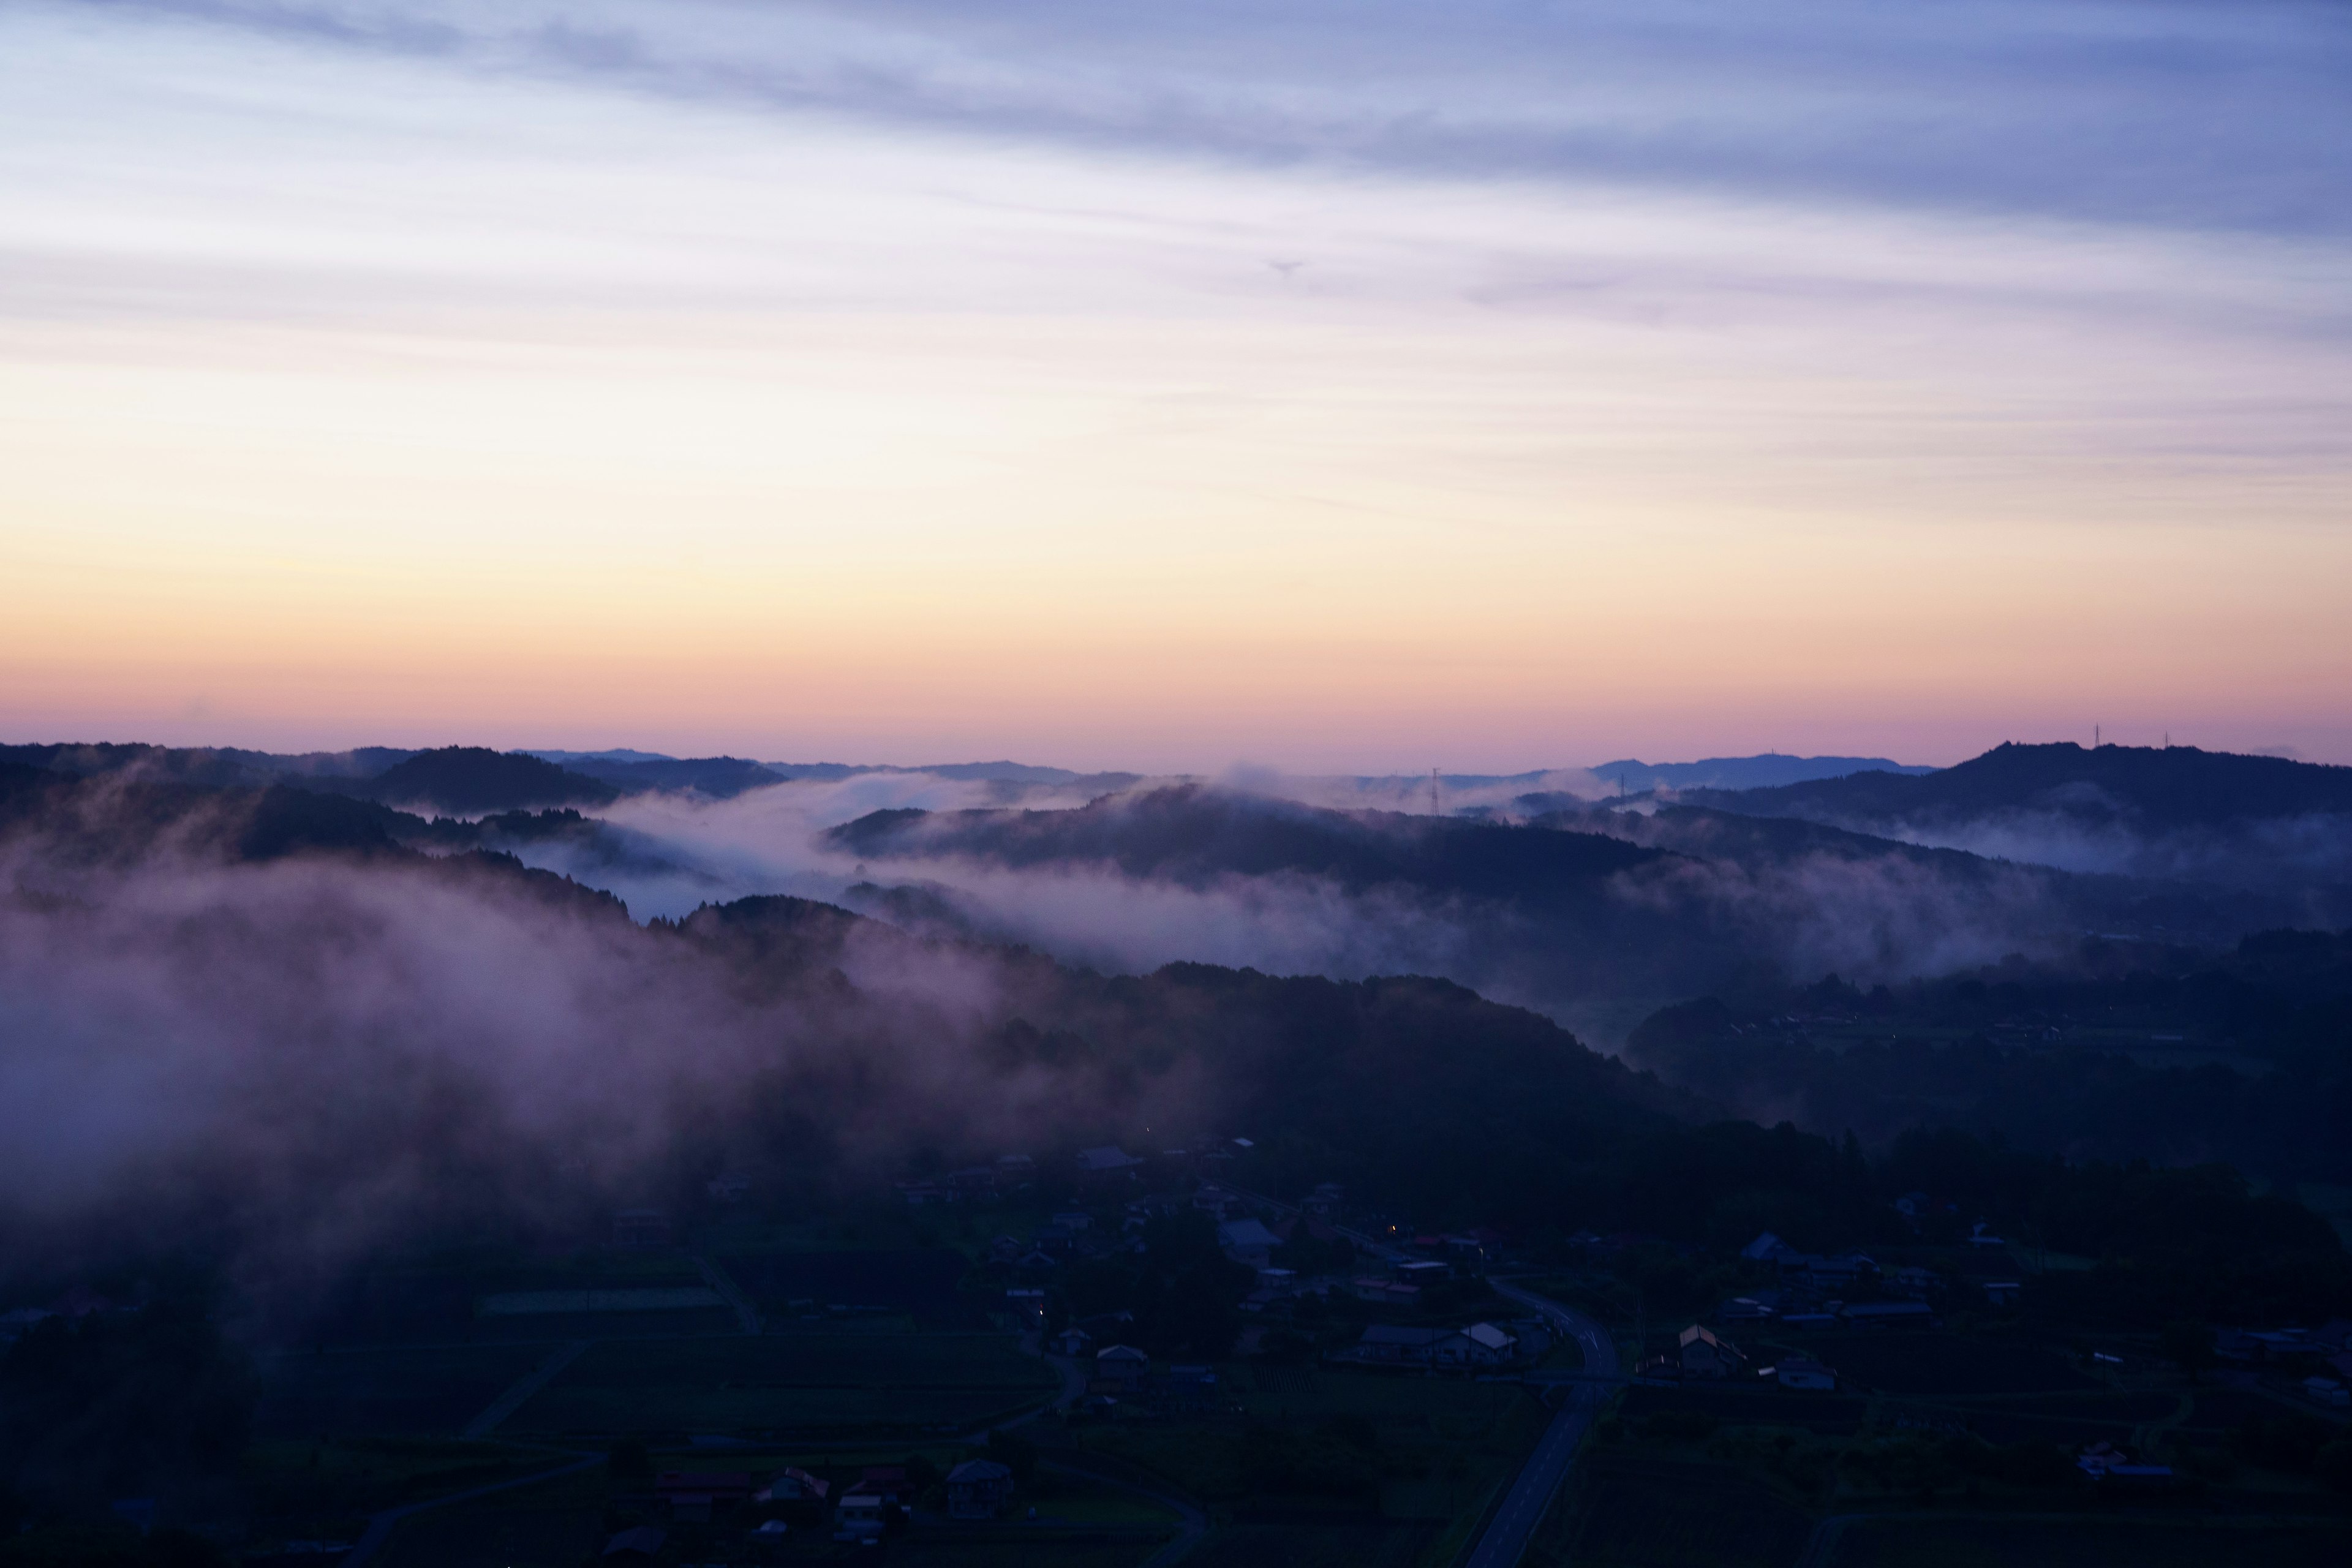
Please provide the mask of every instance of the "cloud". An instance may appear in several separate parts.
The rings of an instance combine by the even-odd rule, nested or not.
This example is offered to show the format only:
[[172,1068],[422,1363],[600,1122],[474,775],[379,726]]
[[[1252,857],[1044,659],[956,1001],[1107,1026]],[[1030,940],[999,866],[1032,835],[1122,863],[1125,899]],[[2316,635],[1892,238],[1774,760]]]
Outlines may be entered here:
[[273,0],[100,0],[89,8],[171,16],[330,47],[459,61],[475,69],[557,74],[633,92],[863,119],[931,132],[1265,166],[1314,166],[1439,179],[1598,182],[1820,202],[2287,234],[2343,234],[2352,220],[2352,110],[2338,88],[2352,68],[2352,28],[2340,7],[2318,4],[1969,3],[1894,8],[1852,0],[1806,0],[1764,11],[1702,4],[1535,7],[1488,0],[1435,8],[1402,0],[1116,7],[1055,2],[974,6],[941,0],[756,5],[690,0],[277,3]]

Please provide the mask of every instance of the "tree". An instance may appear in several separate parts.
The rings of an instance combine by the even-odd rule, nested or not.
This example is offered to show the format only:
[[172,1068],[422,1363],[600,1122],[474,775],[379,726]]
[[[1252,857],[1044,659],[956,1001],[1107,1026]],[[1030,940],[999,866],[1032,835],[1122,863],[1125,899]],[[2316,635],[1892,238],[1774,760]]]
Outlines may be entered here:
[[2195,1381],[2201,1380],[2201,1374],[2215,1363],[2213,1331],[2203,1323],[2187,1320],[2179,1320],[2165,1324],[2158,1336],[2158,1352]]

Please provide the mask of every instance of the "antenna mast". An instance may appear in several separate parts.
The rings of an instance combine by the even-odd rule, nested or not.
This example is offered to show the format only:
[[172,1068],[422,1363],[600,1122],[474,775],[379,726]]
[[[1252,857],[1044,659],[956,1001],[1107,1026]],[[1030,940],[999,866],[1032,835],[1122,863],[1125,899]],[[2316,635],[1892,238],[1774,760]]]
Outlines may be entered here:
[[1439,801],[1439,770],[1433,766],[1431,779],[1432,816],[1441,815]]

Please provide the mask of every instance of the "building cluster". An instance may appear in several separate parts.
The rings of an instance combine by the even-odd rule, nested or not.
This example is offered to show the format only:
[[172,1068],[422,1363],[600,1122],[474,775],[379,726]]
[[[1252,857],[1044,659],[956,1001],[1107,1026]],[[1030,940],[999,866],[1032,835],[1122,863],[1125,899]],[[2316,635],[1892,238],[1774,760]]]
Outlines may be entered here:
[[2215,1334],[2213,1349],[2223,1380],[2266,1386],[2326,1410],[2352,1409],[2352,1321],[2335,1319],[2315,1329],[2291,1328],[2260,1331],[2227,1328]]
[[[649,1501],[670,1524],[740,1523],[751,1546],[777,1548],[796,1531],[838,1542],[870,1542],[920,1517],[922,1487],[905,1466],[869,1466],[852,1476],[827,1479],[800,1467],[787,1467],[762,1479],[755,1472],[674,1470],[658,1473]],[[1012,1509],[1015,1488],[1011,1468],[993,1460],[975,1458],[949,1469],[931,1501],[940,1520],[971,1523],[1000,1519]],[[662,1524],[641,1524],[613,1535],[601,1555],[606,1563],[653,1562],[659,1557],[671,1531]]]

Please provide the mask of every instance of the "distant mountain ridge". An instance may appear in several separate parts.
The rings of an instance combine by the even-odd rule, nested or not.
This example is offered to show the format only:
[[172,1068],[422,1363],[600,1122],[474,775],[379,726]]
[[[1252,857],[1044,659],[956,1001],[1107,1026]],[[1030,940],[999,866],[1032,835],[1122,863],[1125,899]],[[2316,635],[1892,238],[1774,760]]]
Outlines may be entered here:
[[1749,789],[1787,785],[1869,773],[1917,776],[1938,771],[1932,767],[1902,763],[1882,757],[1811,756],[1766,753],[1749,756],[1704,759],[1689,763],[1652,764],[1630,759],[1595,764],[1589,771],[1608,784],[1621,784],[1625,793],[1641,793],[1663,789]]
[[1916,777],[1871,773],[1765,789],[1685,793],[1685,801],[1752,816],[1792,817],[1922,845],[1958,848],[2004,860],[2304,899],[2297,922],[2330,923],[2352,906],[2352,768],[2183,747],[2137,748],[2062,743],[2001,746],[1948,770]]
[[2093,819],[2130,816],[2154,827],[2211,826],[2252,820],[2352,813],[2352,768],[2182,747],[2140,748],[2108,745],[2086,749],[2073,742],[2043,744],[2007,743],[1953,767],[1915,776],[1876,772],[1707,795],[1703,803],[1749,814],[1865,821],[1952,819],[2025,807]]

